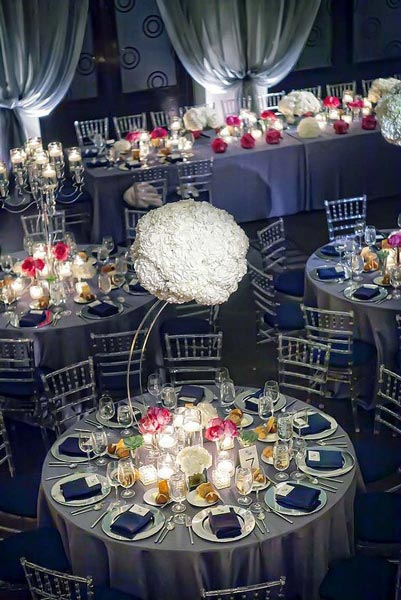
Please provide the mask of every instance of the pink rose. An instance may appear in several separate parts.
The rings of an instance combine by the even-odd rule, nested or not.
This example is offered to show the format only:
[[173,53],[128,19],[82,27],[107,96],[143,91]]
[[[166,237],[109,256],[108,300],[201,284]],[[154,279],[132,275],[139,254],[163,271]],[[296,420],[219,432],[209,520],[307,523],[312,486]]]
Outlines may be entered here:
[[352,109],[354,109],[359,108],[359,109],[363,108],[364,105],[362,100],[358,99],[348,103],[348,107]]
[[52,249],[53,256],[59,261],[64,261],[68,258],[69,250],[69,246],[66,244],[62,242],[57,242],[53,248]]
[[193,134],[194,139],[199,139],[201,135],[202,131],[203,130],[194,130],[196,131],[191,131],[192,136]]
[[387,240],[388,244],[392,247],[401,247],[401,231],[393,231],[389,236]]
[[208,425],[209,425],[205,431],[205,438],[210,441],[215,441],[221,438],[224,434],[224,422],[219,416],[210,420]]
[[232,438],[232,437],[236,437],[238,436],[238,432],[237,425],[230,420],[228,419],[224,421],[224,435],[225,435]]
[[362,118],[362,129],[369,130],[374,130],[376,127],[377,123],[376,119],[374,115],[367,115]]
[[215,153],[223,153],[226,151],[227,147],[227,143],[223,140],[220,138],[216,138],[212,141],[211,146],[212,148]]
[[126,134],[125,139],[131,143],[133,143],[140,140],[141,132],[139,131],[131,131]]
[[247,133],[242,136],[240,141],[241,143],[242,148],[246,149],[250,149],[254,148],[255,144],[255,140],[252,136],[251,134]]
[[147,416],[143,416],[140,420],[138,426],[139,430],[142,434],[149,433],[147,434],[152,434],[156,433],[158,429],[158,425],[157,422]]
[[278,117],[276,115],[273,111],[269,110],[263,110],[260,115],[261,119],[265,120],[268,119],[274,120]]
[[160,138],[164,138],[168,136],[168,131],[162,127],[155,127],[151,133],[151,138],[154,139]]
[[239,127],[241,125],[241,121],[239,117],[235,115],[228,115],[225,120],[227,126]]
[[349,128],[349,124],[343,120],[339,119],[334,122],[333,127],[335,131],[336,134],[345,134],[347,133]]
[[280,131],[279,131],[275,129],[268,129],[266,133],[265,138],[267,143],[270,144],[278,144],[280,143],[281,135]]
[[341,103],[339,99],[337,97],[333,96],[327,96],[323,101],[323,105],[327,108],[337,108]]

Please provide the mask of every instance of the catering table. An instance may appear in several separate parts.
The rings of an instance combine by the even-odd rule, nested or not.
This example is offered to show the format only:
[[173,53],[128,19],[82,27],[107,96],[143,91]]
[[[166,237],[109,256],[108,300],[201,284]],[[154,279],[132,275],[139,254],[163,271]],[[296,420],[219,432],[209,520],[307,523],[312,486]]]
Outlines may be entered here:
[[[46,481],[46,477],[71,473],[68,468],[49,467],[48,462],[55,459],[49,453],[44,463],[38,513],[40,525],[55,524],[63,539],[74,573],[81,575],[91,574],[97,584],[107,583],[114,588],[133,593],[146,600],[154,599],[167,600],[177,596],[182,600],[192,600],[198,597],[200,588],[214,589],[277,578],[282,575],[287,576],[289,590],[296,592],[305,600],[317,600],[319,585],[331,561],[349,556],[353,550],[353,502],[359,471],[357,466],[341,477],[337,492],[327,492],[327,505],[318,512],[307,516],[293,517],[294,524],[290,524],[273,514],[267,512],[266,519],[270,533],[262,534],[255,530],[249,536],[237,541],[218,544],[200,538],[194,534],[195,545],[190,545],[187,528],[178,524],[162,544],[154,544],[154,537],[135,542],[114,541],[103,533],[100,525],[90,528],[99,513],[92,512],[73,517],[70,509],[53,501],[50,491],[55,481]],[[235,505],[237,494],[230,488],[221,491],[224,502]],[[137,482],[134,487],[136,494],[133,502],[141,503],[145,487]],[[339,426],[335,434],[343,434],[349,451],[354,455],[350,439]],[[192,517],[200,510],[187,504],[187,513]],[[297,401],[290,410],[304,408],[306,404]],[[275,468],[264,464],[270,477],[274,476]],[[205,447],[214,453],[214,443],[205,441]],[[162,511],[166,518],[171,510],[167,507]],[[258,451],[265,445],[257,442]],[[261,500],[265,492],[260,492]]]

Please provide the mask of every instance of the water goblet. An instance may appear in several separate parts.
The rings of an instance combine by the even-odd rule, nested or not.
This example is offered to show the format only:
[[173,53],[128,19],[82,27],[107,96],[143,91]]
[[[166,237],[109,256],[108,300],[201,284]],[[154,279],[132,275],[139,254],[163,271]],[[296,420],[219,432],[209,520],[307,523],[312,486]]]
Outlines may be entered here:
[[104,299],[107,300],[108,298],[107,293],[108,295],[111,290],[112,286],[110,276],[106,273],[100,273],[98,277],[98,286],[101,291],[105,294]]
[[133,463],[131,458],[127,458],[118,460],[118,480],[120,484],[125,490],[121,493],[121,498],[129,498],[135,495],[135,491],[130,489],[134,484],[136,480],[136,474],[135,467]]
[[98,408],[100,417],[107,421],[111,420],[114,416],[116,411],[115,410],[115,406],[111,396],[107,394],[103,394],[100,398]]
[[177,396],[174,387],[170,384],[163,384],[161,391],[161,402],[163,407],[171,411],[177,409]]
[[253,486],[253,476],[251,468],[245,467],[237,466],[235,472],[235,485],[237,489],[241,495],[237,499],[238,504],[242,506],[248,506],[253,502],[249,496],[249,495],[252,490]]
[[374,245],[376,241],[376,228],[373,226],[366,226],[365,229],[364,237],[366,245],[369,247]]
[[110,487],[114,487],[115,491],[115,495],[116,499],[110,504],[109,509],[110,510],[117,508],[122,506],[122,502],[118,496],[118,488],[119,484],[118,469],[119,461],[113,460],[108,463],[107,468],[106,475],[108,483]]
[[102,246],[106,248],[109,253],[110,255],[114,249],[115,244],[112,236],[104,236],[102,240]]
[[127,273],[128,269],[128,261],[126,256],[125,255],[121,255],[116,258],[115,263],[115,267],[117,272],[125,275]]
[[218,390],[218,393],[220,393],[220,388],[223,381],[230,378],[229,371],[226,367],[221,367],[216,370],[215,375],[215,384]]
[[364,270],[364,261],[362,255],[360,254],[355,253],[352,257],[351,266],[353,278],[354,281],[362,281],[363,279],[361,276]]
[[395,299],[399,299],[401,298],[401,294],[399,289],[401,285],[401,266],[397,265],[390,270],[390,282],[394,289],[393,298]]
[[97,465],[102,466],[107,465],[107,461],[104,457],[107,451],[108,441],[106,432],[103,430],[97,430],[92,432],[91,436],[92,438],[92,443],[93,453],[100,458],[95,461]]
[[301,460],[306,457],[307,449],[307,441],[300,437],[293,438],[293,445],[292,449],[297,469],[290,474],[290,478],[296,481],[300,481],[305,479],[305,475],[300,471],[299,466]]
[[9,274],[12,270],[15,263],[15,258],[10,255],[2,255],[0,261],[0,265],[3,272]]
[[292,439],[293,435],[293,426],[292,415],[287,412],[282,413],[282,412],[277,415],[277,429],[278,439],[288,442]]
[[96,472],[97,470],[95,466],[91,464],[91,453],[93,450],[93,445],[92,440],[91,433],[83,432],[79,432],[79,439],[78,443],[81,451],[87,453],[87,460],[88,464],[85,468],[85,472]]
[[234,403],[235,399],[235,387],[233,382],[230,378],[221,383],[220,392],[220,400],[219,405],[223,408],[225,413],[229,413]]
[[259,500],[259,493],[262,488],[266,485],[267,479],[264,469],[259,465],[258,473],[259,477],[259,481],[253,479],[252,491],[255,491],[256,495],[255,502],[253,502],[250,508],[252,512],[259,513],[263,510],[263,507]]
[[273,465],[279,473],[274,476],[277,481],[284,481],[288,479],[288,474],[284,472],[289,466],[290,462],[290,451],[288,443],[282,440],[278,440],[274,445],[273,450]]
[[258,415],[262,421],[267,421],[274,414],[274,410],[273,399],[266,395],[261,395],[258,400]]
[[156,399],[156,403],[158,402],[158,398],[161,394],[162,386],[162,382],[159,374],[157,373],[153,373],[148,376],[147,387],[149,393]]
[[186,477],[184,473],[180,471],[176,472],[178,473],[173,473],[170,477],[168,481],[169,492],[171,499],[177,503],[173,505],[171,509],[175,514],[173,521],[177,524],[185,524],[185,517],[182,513],[186,511],[186,507],[183,503],[186,497],[187,491],[188,491]]
[[122,437],[130,436],[131,432],[129,428],[132,424],[132,412],[130,407],[126,404],[120,404],[117,408],[117,420],[119,424],[123,427],[122,431],[120,432]]
[[339,264],[342,268],[343,264],[343,255],[346,249],[346,237],[341,235],[342,236],[336,236],[335,241],[335,248],[336,250],[339,255]]
[[[272,399],[273,403],[273,405],[278,401],[279,397],[279,385],[277,381],[273,380],[269,380],[265,382],[264,387],[264,395],[267,396]],[[273,416],[273,412],[272,410],[272,414]]]

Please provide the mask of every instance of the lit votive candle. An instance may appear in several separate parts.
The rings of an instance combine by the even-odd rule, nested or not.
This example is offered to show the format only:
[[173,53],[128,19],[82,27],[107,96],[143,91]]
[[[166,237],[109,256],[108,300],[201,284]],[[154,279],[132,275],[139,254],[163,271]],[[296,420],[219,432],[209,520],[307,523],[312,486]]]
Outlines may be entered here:
[[29,290],[30,296],[32,299],[33,300],[37,300],[43,296],[44,291],[42,286],[40,285],[31,285],[30,289]]
[[371,108],[367,107],[363,107],[365,108],[362,108],[362,115],[365,116],[370,115],[371,111]]
[[226,471],[218,469],[213,469],[211,475],[212,481],[216,488],[219,489],[230,487],[231,483],[231,478],[230,474]]
[[169,434],[165,434],[161,433],[158,437],[158,445],[161,451],[162,450],[166,450],[170,449],[171,450],[176,444],[176,440],[174,436]]
[[23,282],[22,278],[18,277],[16,279],[15,278],[11,284],[11,286],[12,288],[16,294],[17,295],[21,294],[25,286],[24,282]]
[[38,242],[34,244],[33,245],[32,250],[32,254],[33,258],[38,259],[43,259],[46,257],[47,251],[46,246],[44,243]]
[[176,132],[180,130],[181,128],[181,123],[179,119],[175,119],[177,120],[173,120],[170,126],[170,128],[171,130]]
[[55,169],[54,169],[49,165],[47,165],[42,174],[44,178],[48,179],[50,181],[47,183],[53,183],[55,182],[57,178]]
[[332,109],[329,111],[329,115],[328,115],[330,120],[337,120],[339,117],[339,111],[336,109]]
[[142,484],[146,486],[156,482],[158,478],[157,471],[154,465],[143,465],[138,469],[139,473],[139,478],[142,483]]
[[281,119],[275,119],[272,124],[272,128],[278,130],[278,131],[282,131],[283,129],[283,121],[282,123]]

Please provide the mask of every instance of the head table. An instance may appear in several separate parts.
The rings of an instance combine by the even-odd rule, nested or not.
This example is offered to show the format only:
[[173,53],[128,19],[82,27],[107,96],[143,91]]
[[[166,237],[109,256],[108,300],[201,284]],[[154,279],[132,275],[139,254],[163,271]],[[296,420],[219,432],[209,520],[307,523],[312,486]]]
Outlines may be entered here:
[[[160,545],[154,543],[155,536],[136,542],[124,542],[111,539],[102,532],[101,525],[90,527],[100,513],[95,511],[71,517],[71,509],[57,503],[50,496],[55,481],[45,481],[48,476],[67,475],[72,472],[66,467],[49,467],[47,463],[55,458],[49,453],[43,466],[41,490],[39,500],[39,521],[41,525],[54,524],[61,534],[75,574],[82,575],[92,574],[96,583],[108,583],[114,588],[133,593],[146,600],[153,598],[168,600],[176,596],[178,589],[180,600],[192,600],[199,597],[199,588],[214,589],[277,578],[282,575],[288,576],[288,589],[298,592],[304,600],[318,600],[318,587],[327,570],[330,561],[349,556],[353,550],[353,501],[359,472],[357,464],[350,472],[341,476],[342,483],[335,484],[339,490],[327,494],[327,504],[319,512],[306,516],[292,517],[294,523],[290,524],[270,512],[265,515],[270,534],[263,534],[256,528],[249,536],[237,541],[218,544],[200,538],[194,533],[194,545],[190,544],[187,527],[178,524]],[[233,488],[233,478],[231,488],[220,490],[223,502],[236,505],[237,494]],[[141,502],[146,489],[139,481],[133,487],[136,493],[134,499],[128,499],[126,503]],[[335,435],[344,434],[343,442],[354,456],[352,444],[339,426]],[[187,515],[193,517],[200,509],[187,504]],[[271,466],[262,463],[270,478],[277,471]],[[212,442],[205,442],[204,446],[213,454],[216,445]],[[290,409],[297,410],[307,406],[298,400]],[[167,505],[161,512],[166,518],[172,513]],[[257,442],[259,455],[265,444]],[[256,414],[254,425],[260,421]],[[235,441],[235,454],[239,444]],[[289,472],[295,469],[292,462]],[[113,437],[119,437],[113,429]],[[74,426],[67,433],[74,432]],[[262,490],[260,500],[265,495]],[[85,428],[91,427],[85,422]],[[98,467],[100,473],[104,468]]]

